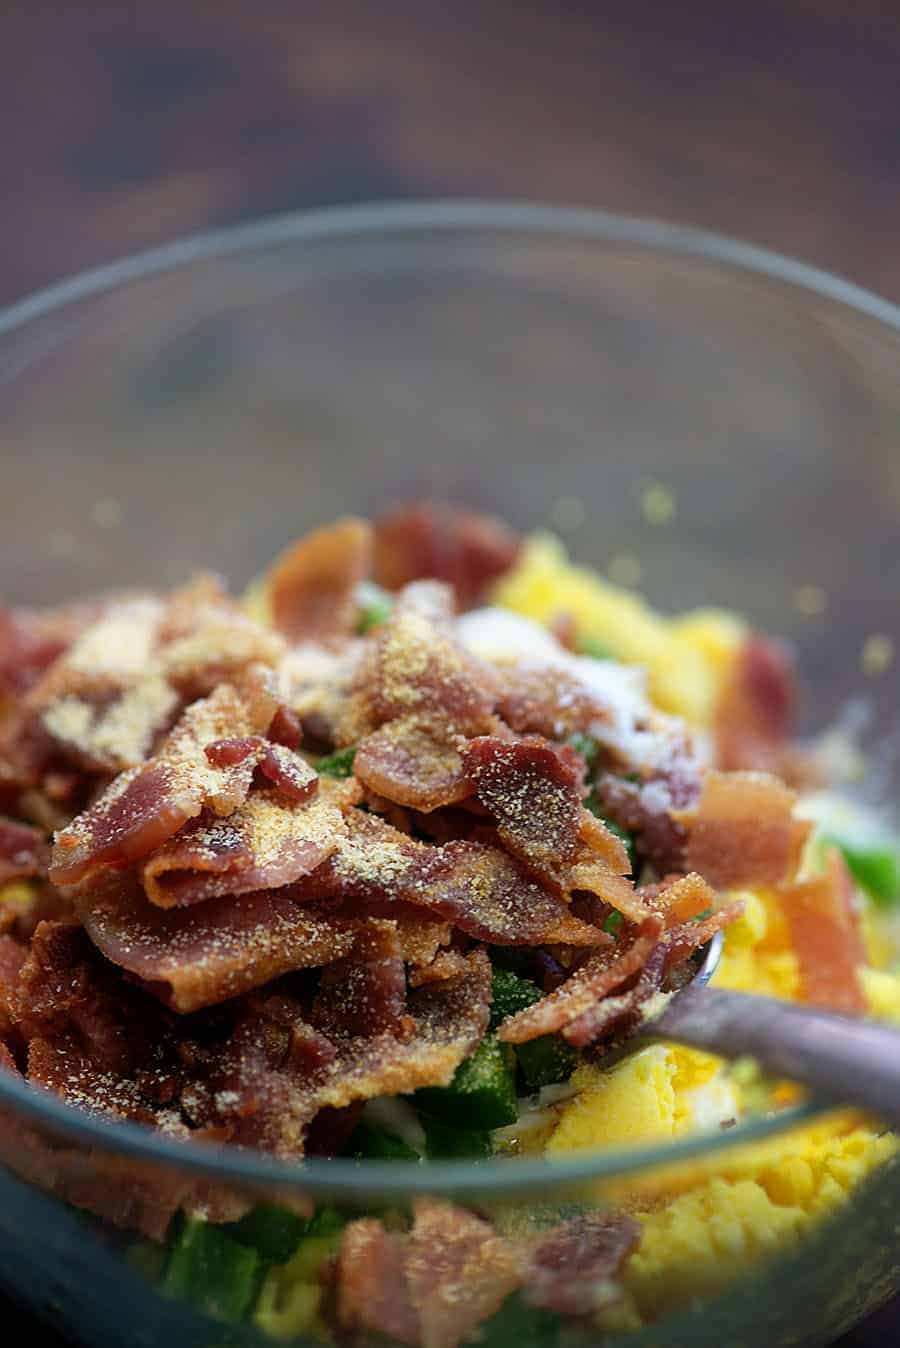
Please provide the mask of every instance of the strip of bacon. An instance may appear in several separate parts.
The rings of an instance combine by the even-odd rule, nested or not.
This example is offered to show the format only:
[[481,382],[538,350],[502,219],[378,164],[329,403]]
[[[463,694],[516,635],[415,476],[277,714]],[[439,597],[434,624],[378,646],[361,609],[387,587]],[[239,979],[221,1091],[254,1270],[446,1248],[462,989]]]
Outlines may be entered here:
[[380,1221],[366,1217],[350,1224],[344,1231],[336,1272],[338,1322],[345,1330],[389,1335],[414,1348],[453,1348],[470,1338],[479,1325],[495,1313],[521,1280],[519,1251],[487,1222],[461,1207],[434,1199],[416,1200],[411,1233],[388,1232]]
[[410,582],[423,578],[444,580],[452,585],[460,608],[471,607],[484,593],[490,584],[513,565],[520,549],[520,540],[507,526],[496,518],[445,505],[423,501],[401,506],[376,522],[374,568],[376,581],[387,589],[398,590]]
[[148,903],[141,893],[115,882],[89,899],[79,899],[85,929],[96,946],[109,960],[128,971],[176,1011],[185,1012],[222,1002],[291,970],[323,966],[348,954],[356,938],[359,923],[331,917],[278,891],[211,899],[196,908],[163,910]]
[[411,1301],[419,1316],[422,1348],[452,1348],[469,1338],[479,1325],[495,1313],[522,1279],[518,1251],[489,1222],[456,1205],[430,1198],[416,1199],[406,1263],[406,1277]]
[[523,1296],[531,1304],[563,1315],[582,1316],[593,1314],[622,1298],[616,1279],[622,1266],[639,1243],[642,1229],[638,1222],[624,1213],[597,1210],[585,1212],[555,1227],[536,1241],[528,1255],[523,1278]]
[[450,733],[440,722],[417,716],[409,716],[389,721],[365,738],[355,754],[354,773],[365,786],[394,803],[426,812],[459,802],[471,794],[472,789],[459,750],[459,737]]
[[662,941],[651,950],[638,974],[627,991],[617,995],[607,996],[593,1005],[562,1029],[562,1035],[572,1046],[580,1049],[614,1032],[624,1034],[635,1028],[639,1021],[642,1009],[660,988],[665,973],[667,952],[665,945]]
[[312,899],[341,899],[350,906],[363,901],[390,917],[393,904],[413,905],[447,921],[477,939],[504,945],[564,943],[576,945],[601,945],[609,942],[605,932],[575,917],[563,900],[531,878],[519,864],[499,849],[476,842],[452,842],[440,847],[430,847],[393,828],[377,816],[351,810],[347,815],[348,837],[340,841],[334,855],[298,886],[297,893]]
[[[221,739],[253,735],[266,727],[253,718],[247,702],[229,684],[222,684],[209,696],[188,707],[153,759],[118,776],[97,801],[56,835],[49,878],[57,885],[72,885],[109,867],[120,867],[151,853],[206,807],[224,817],[239,806],[249,791],[255,765],[252,756],[232,765],[218,767],[209,761],[204,748]],[[261,699],[257,709],[268,725],[274,707]]]
[[724,773],[710,769],[705,776],[701,797],[693,818],[687,817],[689,832],[686,856],[687,869],[698,872],[717,889],[782,883],[794,875],[812,825],[792,817],[796,794],[775,778],[761,773]]
[[853,882],[839,853],[833,848],[829,854],[826,873],[779,889],[779,898],[788,922],[791,942],[798,958],[802,999],[812,1004],[852,1015],[864,1015],[867,1008],[857,969],[866,963],[854,901]]
[[[370,920],[362,930],[351,955],[332,964],[323,972],[311,1015],[312,1024],[330,1038],[343,1038],[387,1031],[404,1039],[414,1028],[414,1021],[406,1012],[406,979],[401,947],[396,925],[388,920]],[[461,965],[455,972],[462,973],[466,968]]]
[[420,1348],[420,1317],[412,1303],[406,1276],[408,1237],[400,1233],[388,1231],[378,1218],[361,1218],[350,1223],[343,1231],[336,1272],[337,1316],[340,1326],[346,1331],[384,1334],[412,1348]]
[[300,803],[285,799],[278,791],[254,791],[234,813],[180,834],[153,853],[140,867],[140,878],[149,901],[162,908],[183,907],[225,894],[238,895],[264,889],[277,889],[311,873],[334,852],[346,831],[341,810],[328,791]]
[[477,798],[492,814],[502,843],[538,876],[566,895],[577,889],[593,893],[637,922],[648,916],[646,908],[625,876],[631,865],[622,841],[581,805],[581,772],[579,759],[572,749],[561,749],[535,736],[511,742],[495,736],[482,736],[469,741],[463,752],[464,767],[474,783]]
[[280,556],[268,571],[266,581],[275,626],[291,640],[320,640],[352,634],[357,614],[356,587],[368,576],[372,558],[372,527],[364,520],[348,517],[326,528],[317,530],[305,536]]
[[11,1031],[13,1023],[12,1003],[20,972],[28,953],[27,948],[8,935],[0,935],[0,1041],[5,1040]]
[[594,722],[610,721],[610,711],[577,679],[566,671],[550,667],[513,666],[501,666],[494,672],[499,684],[499,698],[496,709],[504,721],[518,734],[546,736],[550,740],[563,741],[577,733],[587,734]]
[[790,739],[797,698],[796,675],[791,654],[782,644],[754,633],[745,639],[737,655],[716,709],[714,728],[719,766],[725,770],[749,770],[779,773]]
[[32,827],[0,816],[0,886],[12,880],[45,876],[49,859],[49,848],[42,832]]
[[614,945],[595,952],[569,979],[539,1002],[502,1022],[497,1035],[502,1041],[514,1043],[526,1042],[544,1035],[558,1032],[582,1015],[609,993],[620,987],[641,970],[653,950],[659,943],[664,927],[662,918],[653,914],[635,929],[630,940],[621,940]]

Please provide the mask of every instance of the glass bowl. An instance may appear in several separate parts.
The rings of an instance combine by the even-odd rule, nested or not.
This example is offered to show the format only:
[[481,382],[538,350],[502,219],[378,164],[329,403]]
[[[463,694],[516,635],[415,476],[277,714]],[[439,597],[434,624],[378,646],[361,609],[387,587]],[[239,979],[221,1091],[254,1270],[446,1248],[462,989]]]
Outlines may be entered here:
[[[529,206],[439,203],[332,210],[285,217],[186,241],[60,284],[0,314],[0,422],[5,484],[0,560],[7,602],[46,603],[111,585],[169,585],[197,567],[221,570],[239,588],[297,533],[350,510],[372,515],[397,498],[439,494],[501,513],[519,527],[554,526],[586,564],[641,569],[641,588],[663,609],[723,604],[796,643],[806,686],[806,730],[830,725],[851,706],[881,750],[876,784],[883,797],[895,787],[890,751],[899,689],[892,669],[867,679],[859,661],[870,636],[900,643],[900,379],[900,309],[845,282],[754,248],[681,228],[590,213]],[[611,1201],[674,1164],[712,1163],[735,1147],[797,1126],[816,1106],[661,1148],[576,1156],[561,1162],[521,1159],[417,1165],[314,1160],[295,1167],[245,1153],[168,1142],[135,1126],[99,1123],[2,1075],[0,1092],[0,1281],[89,1345],[245,1342],[256,1331],[210,1320],[153,1290],[120,1236],[39,1190],[63,1173],[69,1195],[115,1176],[120,1221],[170,1183],[288,1203],[383,1211],[420,1193],[456,1198],[503,1221],[585,1200]],[[890,1161],[804,1243],[757,1265],[735,1284],[621,1340],[638,1345],[822,1345],[900,1288],[900,1250],[894,1241],[900,1166]],[[640,506],[656,483],[675,500],[675,519],[654,525]]]

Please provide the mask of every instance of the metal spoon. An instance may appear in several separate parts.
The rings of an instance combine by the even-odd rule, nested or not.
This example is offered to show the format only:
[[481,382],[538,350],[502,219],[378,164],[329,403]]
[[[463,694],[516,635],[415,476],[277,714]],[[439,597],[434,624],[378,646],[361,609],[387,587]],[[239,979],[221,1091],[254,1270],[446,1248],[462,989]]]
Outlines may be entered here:
[[692,982],[672,996],[665,1008],[642,1028],[644,1032],[731,1058],[751,1056],[772,1074],[802,1083],[824,1098],[864,1106],[892,1124],[900,1125],[900,1030],[797,1004],[707,986],[718,965],[722,948],[721,932],[705,948],[703,960]]

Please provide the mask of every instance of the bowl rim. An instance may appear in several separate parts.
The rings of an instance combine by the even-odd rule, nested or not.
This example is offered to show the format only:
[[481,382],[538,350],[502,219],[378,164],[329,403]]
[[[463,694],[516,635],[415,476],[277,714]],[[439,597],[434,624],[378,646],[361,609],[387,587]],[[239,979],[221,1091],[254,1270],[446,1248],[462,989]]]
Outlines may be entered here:
[[[420,202],[378,202],[277,214],[234,226],[198,233],[66,278],[0,309],[0,339],[67,306],[183,266],[285,244],[413,233],[507,232],[623,244],[695,260],[781,282],[825,298],[900,334],[900,305],[820,268],[737,239],[688,226],[582,208],[517,201],[439,200]],[[0,1071],[0,1106],[74,1144],[241,1185],[352,1199],[414,1193],[518,1194],[674,1165],[780,1135],[824,1114],[833,1105],[814,1098],[772,1116],[757,1117],[720,1133],[701,1133],[651,1146],[572,1153],[565,1157],[499,1158],[490,1161],[358,1162],[342,1158],[311,1158],[288,1162],[237,1147],[171,1138],[138,1124],[94,1116]]]

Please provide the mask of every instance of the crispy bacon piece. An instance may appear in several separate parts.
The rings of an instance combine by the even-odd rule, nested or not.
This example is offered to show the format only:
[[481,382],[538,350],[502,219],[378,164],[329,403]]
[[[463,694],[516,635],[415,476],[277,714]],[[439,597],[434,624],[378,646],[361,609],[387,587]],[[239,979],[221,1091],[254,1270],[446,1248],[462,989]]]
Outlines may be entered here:
[[715,906],[717,896],[701,875],[690,873],[653,887],[652,891],[641,891],[649,908],[663,916],[667,930],[695,919]]
[[744,641],[735,660],[716,709],[714,729],[716,739],[718,764],[724,770],[749,770],[779,773],[790,741],[797,697],[795,667],[790,651],[784,645],[753,632]]
[[695,951],[712,939],[714,935],[740,916],[744,909],[742,900],[734,900],[717,910],[701,921],[686,922],[669,928],[666,933],[664,944],[667,952],[666,971],[673,969]]
[[323,966],[350,953],[359,923],[333,918],[278,891],[216,898],[194,908],[163,910],[148,903],[140,892],[114,881],[104,890],[99,887],[92,898],[79,900],[85,929],[97,948],[112,962],[127,970],[176,1011],[188,1012],[226,1000],[291,970]]
[[463,971],[466,957],[463,951],[455,949],[437,951],[431,960],[410,965],[407,976],[410,987],[415,988],[431,982],[437,982],[454,977]]
[[406,1276],[409,1237],[403,1234],[388,1231],[378,1218],[361,1218],[350,1223],[343,1231],[336,1272],[338,1322],[344,1330],[384,1334],[412,1348],[419,1348],[420,1340],[419,1316],[412,1302]]
[[623,874],[631,869],[627,853],[620,839],[581,806],[580,762],[572,749],[560,749],[537,736],[510,742],[493,735],[472,739],[463,750],[463,763],[475,786],[476,798],[490,811],[496,823],[498,836],[508,849],[535,873],[565,895],[574,890],[588,890],[639,922],[648,912]]
[[563,1315],[576,1316],[591,1315],[620,1299],[621,1293],[616,1281],[620,1268],[639,1243],[642,1229],[638,1222],[624,1213],[597,1210],[585,1212],[561,1224],[539,1238],[528,1254],[523,1277],[523,1297],[531,1304]]
[[394,803],[426,812],[459,802],[471,794],[471,788],[458,747],[459,737],[448,732],[443,725],[415,716],[389,721],[366,738],[357,750],[354,762],[354,773],[365,786]]
[[600,774],[595,787],[596,796],[604,814],[634,835],[640,852],[660,874],[684,870],[687,830],[672,814],[694,804],[699,793],[699,772],[695,781],[684,779],[678,783],[679,789],[673,793],[667,780],[651,779],[645,782],[633,782],[611,773]]
[[293,1047],[299,1029],[305,1040],[310,1031],[298,1016],[289,1028],[283,1003],[273,1019],[267,1002],[241,1020],[226,1049],[217,1049],[210,1060],[211,1074],[205,1099],[212,1099],[215,1119],[233,1141],[262,1147],[284,1156],[302,1154],[306,1130],[321,1110],[343,1110],[360,1100],[412,1091],[424,1085],[448,1083],[459,1064],[478,1044],[488,1023],[491,981],[491,967],[483,951],[474,951],[460,976],[410,993],[406,1010],[412,1021],[411,1033],[404,1024],[400,1035],[389,1029],[360,1035],[341,1033],[332,1042],[333,1054],[320,1052],[311,1073],[306,1049],[298,1056]]
[[356,586],[369,575],[373,546],[371,525],[360,519],[349,517],[306,535],[280,556],[267,572],[267,586],[275,626],[291,640],[319,640],[348,635],[353,632],[357,614]]
[[318,788],[318,775],[309,763],[296,751],[286,746],[275,744],[268,744],[260,763],[260,771],[282,795],[295,802],[301,802],[309,799]]
[[47,610],[0,608],[0,701],[7,697],[18,698],[27,693],[48,669],[76,640],[85,627],[95,620],[105,604],[111,601],[107,598],[78,602]]
[[480,736],[466,744],[463,756],[465,767],[474,784],[477,799],[491,812],[504,845],[539,874],[558,880],[575,858],[578,848],[581,805],[579,773],[575,755],[536,737],[509,742],[494,736]]
[[[72,885],[109,867],[120,867],[151,853],[206,807],[222,817],[240,806],[249,791],[255,764],[252,756],[230,766],[216,767],[205,754],[206,746],[222,739],[251,735],[264,728],[253,720],[247,702],[229,684],[220,684],[210,696],[188,707],[155,756],[143,764],[119,775],[92,806],[56,835],[49,876],[56,885]],[[268,724],[273,710],[262,701],[258,708]]]
[[562,1035],[567,1042],[579,1049],[614,1032],[623,1036],[637,1027],[644,1006],[660,988],[665,973],[667,950],[662,940],[648,954],[636,978],[630,979],[628,989],[618,994],[607,996],[593,1005],[562,1029]]
[[448,506],[427,502],[418,502],[400,507],[378,521],[375,527],[374,575],[377,582],[390,590],[399,590],[408,583],[423,578],[440,579],[452,585],[461,609],[473,605],[496,579],[514,565],[521,541],[505,524],[495,518]]
[[344,1231],[336,1274],[338,1321],[345,1330],[388,1334],[413,1348],[455,1348],[495,1312],[522,1280],[518,1251],[487,1222],[459,1206],[433,1199],[420,1199],[414,1203],[414,1221],[410,1234],[388,1232],[380,1221],[366,1217],[350,1224]]
[[500,688],[496,711],[517,734],[535,734],[561,742],[576,733],[588,733],[595,722],[610,721],[609,709],[597,700],[581,682],[566,671],[550,667],[524,666],[501,667],[494,672]]
[[414,1202],[414,1221],[410,1237],[405,1271],[410,1297],[420,1319],[422,1348],[454,1348],[469,1337],[478,1325],[495,1313],[522,1279],[518,1252],[487,1221],[458,1206],[428,1197]]
[[0,1042],[9,1036],[13,1023],[12,1005],[20,971],[28,955],[26,947],[8,935],[0,935]]
[[727,888],[781,883],[793,877],[811,827],[809,823],[794,819],[792,811],[796,794],[775,778],[759,773],[724,773],[710,769],[705,776],[702,793],[694,817],[688,820],[687,869],[698,872],[715,888]]
[[285,645],[282,637],[251,619],[227,593],[217,577],[202,573],[169,596],[160,631],[159,659],[162,673],[186,700],[193,700],[207,695],[221,682],[239,683],[246,671],[255,666],[275,667],[284,655]]
[[[411,1033],[414,1023],[406,1013],[406,981],[400,941],[395,924],[388,920],[370,920],[362,930],[351,955],[330,965],[322,974],[311,1017],[313,1024],[330,1038],[369,1035],[386,1031],[403,1038]],[[455,972],[465,972],[462,964]]]
[[826,873],[779,889],[780,902],[787,918],[792,944],[798,958],[802,998],[809,1003],[852,1015],[864,1015],[866,1004],[857,969],[866,962],[854,900],[854,886],[843,860],[835,848],[829,854]]
[[12,880],[36,877],[45,875],[49,858],[49,848],[42,832],[37,829],[0,816],[0,886]]
[[474,938],[503,945],[531,945],[561,943],[582,946],[598,946],[606,943],[606,933],[574,916],[560,897],[533,880],[515,859],[509,857],[500,850],[474,842],[451,842],[439,848],[429,848],[420,873],[402,890],[404,899],[421,903]]
[[334,852],[346,831],[341,810],[328,791],[306,801],[295,802],[274,791],[254,791],[234,813],[179,834],[152,854],[140,867],[140,878],[149,901],[162,908],[183,907],[225,894],[244,894],[263,889],[278,889],[311,873]]
[[624,984],[641,970],[662,936],[664,926],[662,918],[653,914],[633,931],[630,941],[622,941],[593,953],[566,982],[534,1005],[503,1021],[498,1030],[498,1037],[505,1042],[522,1043],[547,1034],[558,1032],[589,1010],[606,995]]
[[428,846],[391,827],[380,817],[350,810],[347,816],[349,836],[340,842],[333,856],[298,886],[298,892],[311,899],[339,898],[356,910],[361,902],[390,917],[394,905],[415,906],[447,921],[474,938],[505,945],[521,945],[559,942],[577,945],[601,945],[608,941],[605,933],[572,915],[564,901],[530,877],[518,863],[497,848],[474,842],[457,842],[438,847]]

